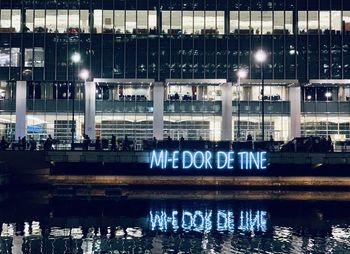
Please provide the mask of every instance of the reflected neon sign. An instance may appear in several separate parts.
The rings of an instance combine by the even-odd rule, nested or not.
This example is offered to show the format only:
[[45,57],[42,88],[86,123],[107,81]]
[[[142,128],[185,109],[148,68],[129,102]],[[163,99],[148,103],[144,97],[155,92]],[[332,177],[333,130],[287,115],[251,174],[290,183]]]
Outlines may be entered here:
[[210,169],[231,170],[235,169],[246,170],[264,170],[267,166],[267,151],[257,151],[259,152],[251,151],[238,152],[230,151],[219,151],[215,152],[209,151],[181,151],[153,150],[150,155],[150,168],[171,169]]
[[178,210],[174,209],[169,211],[163,209],[159,210],[151,210],[149,216],[149,224],[152,231],[159,231],[163,232],[170,231],[176,232],[177,230],[204,232],[209,232],[213,230],[221,232],[225,231],[234,232],[237,230],[247,232],[257,231],[266,232],[267,228],[267,212],[263,210],[241,209],[236,211],[232,209],[222,209],[214,210],[210,209],[196,210],[186,209]]

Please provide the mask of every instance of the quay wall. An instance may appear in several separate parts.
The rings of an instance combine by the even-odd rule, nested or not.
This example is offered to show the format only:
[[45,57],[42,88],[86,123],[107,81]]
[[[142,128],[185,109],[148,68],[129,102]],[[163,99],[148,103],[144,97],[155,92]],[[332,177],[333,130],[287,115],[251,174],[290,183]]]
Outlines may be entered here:
[[100,152],[92,151],[1,151],[0,159],[9,169],[10,180],[12,185],[35,185],[42,184],[51,186],[60,185],[85,185],[108,186],[116,185],[129,186],[152,186],[175,187],[182,186],[188,188],[199,186],[204,187],[241,187],[245,188],[258,187],[276,188],[297,187],[321,187],[350,188],[350,153],[328,153],[324,154],[314,153],[268,153],[268,168],[263,171],[248,171],[244,172],[230,171],[221,171],[213,170],[204,172],[199,170],[195,171],[171,170],[153,170],[149,169],[150,152],[110,152],[104,151]]

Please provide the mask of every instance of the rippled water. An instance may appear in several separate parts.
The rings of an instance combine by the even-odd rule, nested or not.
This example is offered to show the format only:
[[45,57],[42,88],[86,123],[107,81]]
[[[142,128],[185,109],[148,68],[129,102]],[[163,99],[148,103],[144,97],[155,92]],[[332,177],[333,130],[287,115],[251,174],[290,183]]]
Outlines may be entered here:
[[230,200],[226,199],[204,200],[193,199],[185,200],[173,199],[169,200],[153,199],[128,199],[124,200],[96,199],[83,200],[59,199],[35,200],[18,198],[0,202],[0,222],[1,228],[0,253],[121,253],[350,253],[350,202],[302,201]]

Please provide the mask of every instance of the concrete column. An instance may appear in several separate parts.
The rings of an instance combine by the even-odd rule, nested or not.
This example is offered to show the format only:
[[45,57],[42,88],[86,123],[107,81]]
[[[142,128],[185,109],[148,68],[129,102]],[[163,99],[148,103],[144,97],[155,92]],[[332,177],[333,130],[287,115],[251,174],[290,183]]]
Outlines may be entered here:
[[85,134],[87,134],[91,139],[95,139],[96,137],[95,123],[96,103],[96,84],[93,82],[86,82],[84,86],[85,90],[85,109],[84,120]]
[[221,86],[222,113],[222,119],[221,124],[222,122],[221,131],[221,140],[226,141],[231,141],[232,139],[232,100],[233,98],[232,83],[226,83],[222,85]]
[[164,84],[161,82],[156,82],[154,83],[153,84],[153,136],[157,138],[159,140],[163,140],[164,121],[163,116],[164,118]]
[[26,135],[26,112],[27,82],[25,81],[17,81],[16,84],[16,117],[15,132],[16,140],[18,137],[22,137]]
[[291,138],[296,137],[300,137],[301,135],[301,91],[300,87],[290,87],[289,90],[290,111],[290,118]]

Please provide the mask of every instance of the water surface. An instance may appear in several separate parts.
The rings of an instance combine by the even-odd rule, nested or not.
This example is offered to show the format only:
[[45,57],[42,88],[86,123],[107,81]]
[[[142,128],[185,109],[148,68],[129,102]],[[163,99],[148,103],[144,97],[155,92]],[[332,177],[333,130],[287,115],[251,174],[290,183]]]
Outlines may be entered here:
[[156,197],[119,199],[115,198],[92,198],[88,199],[56,198],[41,199],[40,197],[25,198],[20,196],[12,197],[0,203],[0,253],[119,253],[350,253],[350,202],[340,201],[310,201],[223,199],[218,196],[214,199],[200,199],[196,196],[187,195],[186,200],[177,197],[169,199]]

